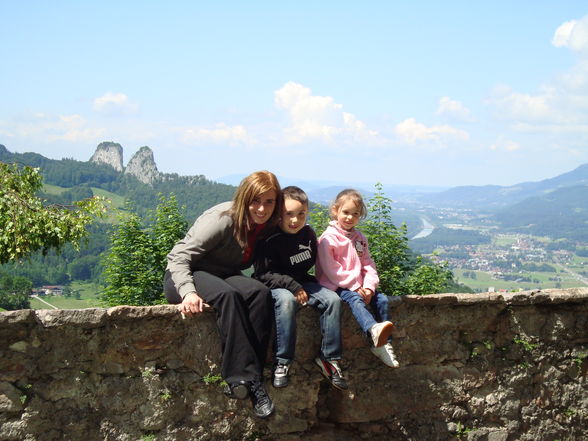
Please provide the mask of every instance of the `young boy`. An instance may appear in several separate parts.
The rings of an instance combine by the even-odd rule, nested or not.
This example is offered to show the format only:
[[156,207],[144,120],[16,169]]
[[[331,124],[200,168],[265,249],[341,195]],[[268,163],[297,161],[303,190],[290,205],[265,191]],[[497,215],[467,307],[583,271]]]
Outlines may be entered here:
[[273,377],[273,386],[278,388],[287,386],[289,368],[294,358],[296,335],[296,313],[300,306],[310,305],[320,311],[320,322],[322,334],[321,353],[314,361],[333,386],[343,390],[348,388],[338,363],[342,353],[340,326],[341,302],[339,296],[334,292],[318,284],[316,278],[307,272],[315,265],[317,246],[317,238],[312,228],[306,224],[308,209],[308,198],[304,191],[295,186],[289,186],[282,190],[284,200],[279,228],[265,240],[258,244],[254,266],[255,271],[253,277],[263,282],[271,289],[275,307],[276,325],[275,363]]

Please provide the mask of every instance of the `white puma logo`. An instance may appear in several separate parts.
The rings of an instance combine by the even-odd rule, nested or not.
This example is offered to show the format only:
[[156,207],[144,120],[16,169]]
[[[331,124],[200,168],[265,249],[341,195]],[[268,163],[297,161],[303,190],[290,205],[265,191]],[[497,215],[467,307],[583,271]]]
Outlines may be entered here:
[[298,245],[300,251],[301,250],[306,250],[311,251],[311,241],[309,241],[309,245],[308,246],[301,244]]

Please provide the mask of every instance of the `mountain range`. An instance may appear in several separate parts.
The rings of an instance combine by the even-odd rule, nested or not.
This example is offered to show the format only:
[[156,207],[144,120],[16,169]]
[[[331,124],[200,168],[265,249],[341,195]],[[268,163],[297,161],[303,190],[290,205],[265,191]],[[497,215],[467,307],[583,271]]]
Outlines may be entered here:
[[[588,231],[588,164],[584,164],[569,172],[536,182],[525,182],[510,186],[489,185],[485,186],[460,186],[447,189],[435,189],[412,186],[384,186],[385,193],[399,206],[421,209],[425,207],[467,209],[486,214],[505,228],[534,234],[543,233],[555,237],[577,238],[577,231]],[[192,219],[214,203],[231,199],[235,187],[243,176],[233,176],[222,179],[227,183],[212,182],[202,175],[188,176],[159,173],[151,149],[146,146],[140,148],[124,167],[122,145],[112,142],[100,143],[89,161],[77,161],[72,159],[52,160],[35,153],[12,153],[0,143],[0,162],[16,162],[41,168],[46,183],[68,188],[91,187],[104,189],[115,193],[133,202],[140,209],[153,208],[157,203],[157,195],[174,193],[181,205],[185,205],[188,219]],[[341,189],[351,186],[362,190],[368,198],[373,190],[364,183],[344,183],[313,181],[301,181],[280,177],[281,185],[299,185],[307,191],[311,200],[325,205],[332,200]]]
[[551,201],[549,194],[557,190],[561,198],[566,196],[566,188],[581,187],[572,191],[575,195],[582,187],[586,187],[588,197],[588,164],[584,164],[569,172],[536,182],[526,182],[510,186],[489,185],[485,186],[459,186],[441,192],[424,194],[418,199],[422,202],[431,203],[437,206],[491,210],[501,209],[529,198],[541,198],[545,197],[545,201]]
[[[36,153],[11,153],[5,146],[0,144],[0,161],[10,163],[14,162],[35,167],[39,167],[44,178],[44,183],[66,189],[62,194],[74,197],[81,194],[85,197],[97,194],[102,190],[107,191],[130,203],[137,212],[143,214],[156,207],[160,195],[167,196],[174,193],[180,206],[184,206],[187,219],[192,220],[210,206],[231,199],[234,192],[234,186],[214,182],[207,179],[202,175],[186,176],[160,173],[155,163],[152,150],[146,146],[140,148],[131,158],[125,167],[123,163],[123,147],[110,141],[99,144],[89,161],[79,161],[71,159],[53,160]],[[72,200],[62,200],[51,194],[42,194],[51,203],[70,203]]]

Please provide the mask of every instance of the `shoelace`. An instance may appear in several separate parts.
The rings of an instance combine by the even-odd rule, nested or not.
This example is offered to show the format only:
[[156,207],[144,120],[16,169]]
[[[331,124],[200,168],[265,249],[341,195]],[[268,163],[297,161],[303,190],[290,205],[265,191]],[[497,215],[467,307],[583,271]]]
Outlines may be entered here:
[[269,397],[263,388],[260,382],[254,382],[252,385],[252,392],[255,398],[256,403],[261,404],[265,404],[269,402]]

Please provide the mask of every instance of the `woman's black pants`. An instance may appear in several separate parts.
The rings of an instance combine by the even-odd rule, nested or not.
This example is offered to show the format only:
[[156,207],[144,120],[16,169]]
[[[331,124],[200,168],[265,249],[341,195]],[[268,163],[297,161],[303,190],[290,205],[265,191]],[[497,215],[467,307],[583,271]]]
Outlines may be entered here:
[[[195,271],[193,275],[196,291],[203,301],[215,309],[217,317],[217,322],[222,344],[222,361],[221,374],[224,380],[231,384],[242,380],[251,381],[262,378],[265,358],[270,335],[272,307],[270,289],[255,279],[242,275],[235,275],[224,278],[219,277],[204,271]],[[165,271],[164,290],[168,303],[179,304],[182,300],[174,286],[169,271]]]

